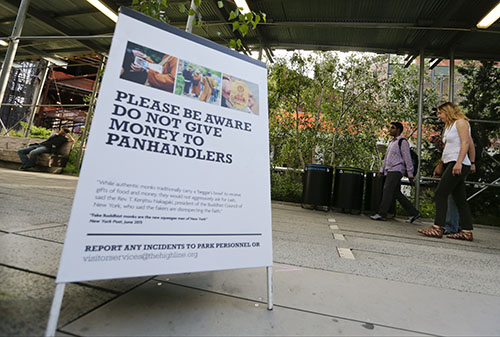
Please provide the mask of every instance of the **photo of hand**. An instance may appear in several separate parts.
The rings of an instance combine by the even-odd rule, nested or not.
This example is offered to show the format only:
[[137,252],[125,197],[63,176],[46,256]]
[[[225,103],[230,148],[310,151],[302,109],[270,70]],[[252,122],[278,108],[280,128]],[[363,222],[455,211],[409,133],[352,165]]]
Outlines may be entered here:
[[128,42],[121,71],[120,78],[169,92],[173,92],[178,58],[159,52],[131,42]]

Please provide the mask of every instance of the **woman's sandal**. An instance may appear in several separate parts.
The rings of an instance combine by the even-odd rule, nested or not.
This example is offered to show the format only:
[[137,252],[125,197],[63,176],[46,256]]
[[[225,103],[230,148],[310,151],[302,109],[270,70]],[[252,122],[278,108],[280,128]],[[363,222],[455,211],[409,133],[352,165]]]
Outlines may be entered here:
[[463,231],[463,230],[459,232],[458,233],[446,235],[447,238],[458,239],[460,240],[473,241],[473,235],[471,231]]
[[430,227],[426,229],[418,229],[417,231],[422,234],[426,236],[440,238],[442,238],[444,231],[444,229],[438,226],[437,226],[434,225]]

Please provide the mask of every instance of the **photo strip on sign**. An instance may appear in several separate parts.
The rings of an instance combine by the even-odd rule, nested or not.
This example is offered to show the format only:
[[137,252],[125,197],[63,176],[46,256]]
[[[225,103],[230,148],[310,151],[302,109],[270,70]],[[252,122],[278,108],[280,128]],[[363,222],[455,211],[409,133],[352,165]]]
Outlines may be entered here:
[[71,214],[57,279],[57,283],[191,272],[272,266],[272,254],[267,93],[267,77],[265,64],[200,37],[184,32],[126,8],[120,12],[100,90]]

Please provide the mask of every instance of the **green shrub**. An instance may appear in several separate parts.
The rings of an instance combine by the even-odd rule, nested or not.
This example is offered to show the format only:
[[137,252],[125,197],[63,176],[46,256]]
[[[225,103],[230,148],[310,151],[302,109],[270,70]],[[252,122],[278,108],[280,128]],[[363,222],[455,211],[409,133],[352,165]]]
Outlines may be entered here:
[[290,171],[278,172],[271,170],[271,200],[282,201],[300,203],[302,198],[302,178],[301,180],[302,172]]
[[79,149],[79,144],[78,146],[76,141],[75,144],[72,149],[67,163],[63,170],[64,173],[78,175],[80,172],[80,167],[77,166],[77,162]]
[[[41,127],[39,127],[32,125],[31,124],[29,137],[32,138],[36,138],[45,139],[49,138],[52,132],[52,130]],[[19,131],[11,132],[10,135],[16,137],[23,137],[28,125],[26,122],[20,122],[22,129],[23,130]]]
[[[435,208],[434,195],[435,185],[426,189],[425,186],[421,191],[421,195],[420,199],[419,210],[423,218],[434,219],[435,215]],[[396,202],[396,214],[400,216],[409,216],[409,213],[405,211],[403,207],[401,206],[399,202]],[[413,203],[415,190],[413,188],[412,193],[412,197],[408,199]]]
[[24,135],[23,131],[14,131],[12,130],[8,132],[8,135],[12,137],[24,137]]
[[[81,136],[73,135],[73,137],[75,140],[72,150],[71,150],[69,158],[67,163],[64,169],[63,168],[63,173],[70,174],[79,175],[80,171],[80,168],[77,163],[78,158],[78,154],[81,146]],[[83,149],[82,155],[83,155],[85,150]]]
[[436,187],[432,188],[423,189],[421,193],[420,204],[420,210],[419,210],[423,217],[426,218],[433,219],[435,216],[435,209],[434,192],[435,188]]

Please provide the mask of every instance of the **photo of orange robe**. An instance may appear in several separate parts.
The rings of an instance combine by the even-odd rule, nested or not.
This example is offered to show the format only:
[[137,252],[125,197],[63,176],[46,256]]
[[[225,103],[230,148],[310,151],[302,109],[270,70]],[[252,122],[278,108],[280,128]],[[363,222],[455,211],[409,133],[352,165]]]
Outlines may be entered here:
[[160,63],[164,63],[162,69],[163,70],[161,74],[157,72],[152,70],[148,70],[148,81],[150,86],[164,90],[172,93],[174,88],[175,77],[177,62],[177,58],[169,55],[165,55]]
[[199,74],[194,73],[193,75],[192,94],[199,96],[201,91],[201,81],[202,77],[201,74],[197,73]]
[[200,97],[200,101],[207,101],[210,97],[212,94],[212,89],[211,87],[215,88],[217,86],[218,82],[214,79],[210,77],[206,76],[204,76],[202,82],[204,86]]

